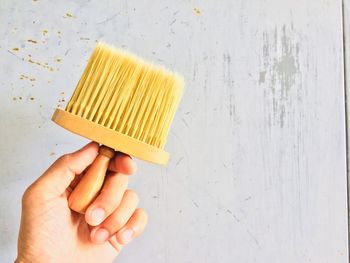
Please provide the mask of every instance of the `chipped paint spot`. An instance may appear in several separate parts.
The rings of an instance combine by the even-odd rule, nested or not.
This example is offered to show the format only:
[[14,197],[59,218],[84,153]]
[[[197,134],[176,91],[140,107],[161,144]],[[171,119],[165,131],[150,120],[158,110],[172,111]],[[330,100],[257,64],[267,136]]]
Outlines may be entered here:
[[13,50],[11,51],[15,51],[15,52],[19,51],[19,48],[16,47],[11,49]]
[[59,63],[63,60],[62,59],[58,57],[54,60],[58,63]]
[[48,30],[46,29],[45,28],[42,32],[43,36],[46,36],[48,34]]
[[33,97],[28,98],[33,101],[35,98]]
[[196,7],[193,9],[196,15],[200,15],[201,14],[201,10],[198,8]]
[[37,41],[32,39],[28,39],[27,42],[35,44],[37,44]]
[[12,97],[12,100],[15,101],[18,99],[16,97]]
[[55,155],[55,152],[52,152],[48,155],[51,156]]
[[259,85],[264,83],[265,81],[266,71],[261,71],[259,74]]

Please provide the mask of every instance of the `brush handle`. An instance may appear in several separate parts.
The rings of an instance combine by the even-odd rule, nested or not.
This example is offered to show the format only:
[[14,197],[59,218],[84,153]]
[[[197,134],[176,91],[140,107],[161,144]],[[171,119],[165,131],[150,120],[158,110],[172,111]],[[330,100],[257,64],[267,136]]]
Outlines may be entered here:
[[68,199],[68,203],[70,208],[75,211],[84,214],[86,209],[99,193],[104,181],[105,176],[108,168],[110,159],[114,157],[114,150],[106,146],[101,146],[99,150],[99,154],[91,165],[88,169],[85,174],[74,189],[70,195]]

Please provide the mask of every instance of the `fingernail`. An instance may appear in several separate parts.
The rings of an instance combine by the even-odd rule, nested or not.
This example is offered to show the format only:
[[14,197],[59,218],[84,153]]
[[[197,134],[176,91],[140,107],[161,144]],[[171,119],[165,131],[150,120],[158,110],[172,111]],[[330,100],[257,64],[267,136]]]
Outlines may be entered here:
[[106,229],[102,228],[98,228],[100,229],[97,229],[94,235],[94,238],[95,242],[100,243],[104,243],[109,237],[109,233]]
[[106,213],[105,213],[104,209],[100,208],[96,208],[92,210],[91,214],[91,218],[93,222],[91,222],[95,224],[93,225],[97,225],[99,224],[104,220],[105,216]]
[[126,244],[130,242],[132,240],[134,233],[135,232],[131,229],[127,229],[123,231],[122,231],[121,235],[121,239],[122,243]]

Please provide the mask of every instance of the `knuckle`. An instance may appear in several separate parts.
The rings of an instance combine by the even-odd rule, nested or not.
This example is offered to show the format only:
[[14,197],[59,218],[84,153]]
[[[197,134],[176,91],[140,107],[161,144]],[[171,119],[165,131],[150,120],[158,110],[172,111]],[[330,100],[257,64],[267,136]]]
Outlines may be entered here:
[[32,203],[38,199],[38,195],[35,189],[34,185],[31,185],[25,190],[22,196],[22,205],[25,205],[23,206],[34,204]]
[[133,190],[129,189],[127,190],[126,190],[125,194],[128,199],[131,199],[135,201],[135,203],[139,203],[139,198],[138,194]]
[[110,213],[118,207],[119,203],[117,200],[112,200],[109,198],[105,198],[101,203],[101,205],[106,212],[109,213]]
[[71,157],[71,154],[66,154],[62,155],[62,156],[58,158],[57,162],[64,163],[68,163]]

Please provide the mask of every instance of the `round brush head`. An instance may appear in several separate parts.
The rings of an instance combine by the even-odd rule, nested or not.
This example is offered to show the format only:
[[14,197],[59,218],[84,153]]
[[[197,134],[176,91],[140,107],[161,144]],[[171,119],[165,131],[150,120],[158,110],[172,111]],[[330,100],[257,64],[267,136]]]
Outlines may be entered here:
[[163,150],[169,131],[172,122],[183,92],[184,80],[177,74],[169,71],[162,67],[153,65],[129,53],[102,43],[98,43],[92,54],[81,78],[65,110],[57,108],[51,120],[68,130],[114,149],[146,161],[161,164],[166,164],[169,158],[169,154]]

